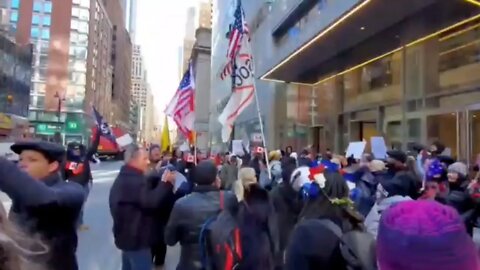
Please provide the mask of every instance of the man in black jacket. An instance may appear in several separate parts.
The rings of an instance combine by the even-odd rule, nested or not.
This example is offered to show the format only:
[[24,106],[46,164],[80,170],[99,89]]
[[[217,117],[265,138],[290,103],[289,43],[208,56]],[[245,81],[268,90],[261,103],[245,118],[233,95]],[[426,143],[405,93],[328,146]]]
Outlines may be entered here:
[[[196,167],[194,173],[194,181],[197,184],[190,195],[177,200],[174,206],[167,225],[165,229],[165,241],[167,245],[173,246],[179,241],[181,245],[181,251],[180,260],[176,270],[191,270],[202,269],[200,255],[199,238],[202,227],[208,218],[212,217],[219,213],[220,209],[220,181],[217,177],[217,169],[214,163],[210,161],[202,161]],[[224,197],[225,209],[236,211],[238,203],[236,196],[230,192],[226,192]]]
[[83,188],[76,183],[62,181],[60,174],[61,169],[60,164],[66,152],[61,145],[45,142],[21,142],[11,146],[12,151],[20,155],[18,166],[0,157],[0,189],[10,197],[13,202],[9,218],[27,232],[35,235],[39,234],[41,238],[50,249],[47,255],[32,259],[44,265],[50,270],[78,270],[75,254],[77,246],[77,237],[75,223],[78,217],[85,195]]
[[[90,161],[93,160],[93,157],[97,150],[99,143],[101,132],[96,132],[91,145],[87,150],[85,145],[76,142],[72,142],[67,145],[67,152],[65,165],[64,172],[64,178],[71,182],[75,182],[83,186],[85,190],[85,200],[86,200],[90,191],[92,184],[93,179],[90,167]],[[83,224],[83,206],[77,224],[80,230],[86,230],[89,228]]]
[[156,187],[150,188],[145,178],[145,174],[148,169],[149,161],[148,152],[138,146],[130,145],[125,153],[126,164],[121,169],[110,191],[110,196],[109,201],[111,214],[113,218],[113,232],[116,246],[122,251],[122,270],[151,270],[152,266],[152,258],[150,249],[153,235],[153,216],[157,209],[161,207],[165,202],[171,196],[175,181],[175,173],[168,171],[162,175],[162,180],[158,183]]

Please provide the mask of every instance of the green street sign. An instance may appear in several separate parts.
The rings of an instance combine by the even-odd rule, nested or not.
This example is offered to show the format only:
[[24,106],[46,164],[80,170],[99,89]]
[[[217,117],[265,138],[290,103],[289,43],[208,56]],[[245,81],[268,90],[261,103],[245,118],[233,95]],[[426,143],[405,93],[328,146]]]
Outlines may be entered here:
[[75,122],[67,122],[67,128],[70,129],[76,129],[78,128],[78,124]]
[[41,134],[53,135],[56,132],[62,132],[62,126],[58,124],[54,124],[38,123],[36,126],[36,133]]

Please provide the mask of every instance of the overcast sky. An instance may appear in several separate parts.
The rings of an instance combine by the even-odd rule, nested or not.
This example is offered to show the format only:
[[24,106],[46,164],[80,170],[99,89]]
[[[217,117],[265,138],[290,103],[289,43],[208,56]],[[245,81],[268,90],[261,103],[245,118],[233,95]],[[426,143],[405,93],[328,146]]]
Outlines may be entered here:
[[159,0],[137,0],[138,4],[137,25],[137,35],[136,40],[142,47],[144,57],[148,74],[148,79],[155,97],[155,103],[159,111],[162,112],[176,90],[179,83],[178,78],[178,55],[179,47],[183,44],[183,40],[185,29],[187,8],[190,6],[198,6],[198,2],[203,0],[177,0],[173,1]]

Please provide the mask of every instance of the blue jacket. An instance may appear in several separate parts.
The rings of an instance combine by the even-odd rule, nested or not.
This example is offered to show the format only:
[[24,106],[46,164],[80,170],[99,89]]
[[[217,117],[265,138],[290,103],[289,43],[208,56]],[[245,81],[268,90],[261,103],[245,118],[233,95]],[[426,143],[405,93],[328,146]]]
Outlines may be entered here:
[[41,258],[34,258],[34,260],[39,260],[46,265],[47,269],[57,270],[74,270],[78,269],[75,255],[77,244],[76,222],[85,197],[84,189],[77,183],[63,182],[58,172],[40,181],[35,180],[21,170],[14,164],[0,157],[0,189],[8,195],[12,200],[12,206],[9,218],[30,234],[40,234],[43,239],[50,249],[49,254]]

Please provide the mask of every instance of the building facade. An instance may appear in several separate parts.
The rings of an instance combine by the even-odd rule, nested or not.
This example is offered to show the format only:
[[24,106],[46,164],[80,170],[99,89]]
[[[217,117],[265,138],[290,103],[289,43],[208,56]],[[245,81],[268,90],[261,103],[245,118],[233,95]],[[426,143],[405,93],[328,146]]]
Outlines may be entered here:
[[252,36],[257,76],[263,80],[257,85],[258,93],[269,92],[275,97],[274,116],[281,116],[282,121],[266,116],[267,126],[276,131],[274,135],[268,135],[276,147],[292,145],[297,149],[308,146],[319,152],[329,148],[342,153],[350,141],[357,141],[379,135],[384,136],[389,147],[408,149],[414,142],[427,143],[437,140],[444,142],[451,151],[452,155],[471,164],[480,150],[480,145],[477,140],[480,130],[480,83],[476,75],[480,68],[479,52],[480,9],[478,1],[405,0],[401,1],[357,0],[332,1],[328,0],[316,1],[280,0],[268,2],[256,1],[243,1]]
[[[110,123],[112,123],[112,80],[113,68],[111,60],[112,48],[112,36],[113,26],[109,18],[102,0],[96,0],[91,2],[90,15],[89,34],[87,60],[87,72],[86,76],[87,82],[87,88],[85,100],[85,104],[93,104],[99,113]],[[75,37],[75,34],[72,34],[72,41]]]
[[6,35],[0,34],[0,141],[7,139],[16,139],[21,138],[29,132],[28,119],[28,110],[30,98],[31,79],[32,69],[33,49],[31,45],[18,46],[13,40],[9,39]]
[[196,132],[196,145],[201,152],[205,153],[208,151],[209,139],[208,141],[209,134],[210,108],[210,104],[214,102],[215,97],[211,96],[211,47],[211,28],[198,28],[196,31],[196,41],[192,53],[192,62],[194,67],[195,79],[195,117],[194,128]]
[[206,28],[211,29],[212,25],[213,2],[212,0],[208,0],[208,1],[199,2],[198,13],[198,28]]
[[[108,53],[95,48],[89,51],[90,44],[96,40],[102,40],[104,35],[108,35],[108,20],[105,15],[101,0],[68,0],[64,1],[36,0],[8,0],[7,7],[9,15],[9,34],[20,44],[33,44],[33,68],[29,118],[38,137],[48,140],[52,139],[54,134],[59,134],[62,142],[74,141],[87,142],[90,135],[89,127],[92,123],[91,113],[96,89],[103,78],[87,80],[91,74],[98,74],[100,69],[108,70],[108,63],[102,66],[92,64],[93,59],[100,61],[108,60]],[[97,30],[97,23],[102,29]],[[99,51],[94,57],[92,53]]]
[[130,126],[131,111],[124,108],[130,108],[131,90],[131,72],[132,50],[132,43],[128,32],[125,26],[126,25],[125,21],[124,10],[118,0],[104,0],[105,6],[110,19],[113,25],[112,38],[112,47],[111,62],[113,67],[112,80],[112,120],[113,118],[112,124],[122,128],[127,131],[130,131],[131,135],[135,135]]
[[[221,72],[226,62],[226,58],[228,43],[227,33],[229,30],[229,26],[233,21],[233,17],[236,1],[231,0],[227,1],[215,0],[213,4],[212,33],[211,93],[216,99],[212,100],[210,113],[210,143],[214,151],[226,150],[227,145],[222,143],[221,136],[221,126],[218,121],[218,117],[227,103],[231,88],[231,79],[221,80],[220,77]],[[284,134],[283,130],[278,130],[276,124],[287,125],[288,122],[286,112],[288,107],[286,103],[286,91],[278,89],[277,83],[256,80],[256,86],[258,98],[261,107],[260,116],[264,125],[265,136],[268,147],[278,147],[278,136],[283,138]],[[261,144],[262,140],[259,119],[256,104],[254,101],[236,120],[232,136],[236,139],[241,139],[245,141],[249,141],[250,145]],[[255,69],[258,69],[260,54],[271,54],[267,45],[257,41],[262,37],[256,37],[266,34],[252,31],[252,47],[255,63]],[[268,10],[268,6],[265,1],[242,1],[247,19],[252,29],[252,16],[260,11]]]

